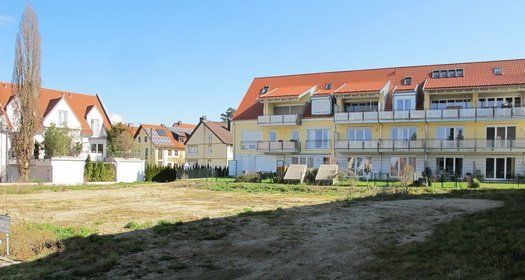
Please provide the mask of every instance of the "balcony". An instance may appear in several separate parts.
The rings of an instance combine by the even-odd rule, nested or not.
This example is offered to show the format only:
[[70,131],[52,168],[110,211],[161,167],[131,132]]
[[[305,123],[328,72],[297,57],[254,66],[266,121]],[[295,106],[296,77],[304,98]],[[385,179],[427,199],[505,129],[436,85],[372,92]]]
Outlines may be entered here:
[[514,140],[505,139],[489,140],[481,138],[473,138],[471,139],[453,140],[431,139],[403,140],[394,140],[390,139],[358,141],[350,140],[337,140],[335,143],[335,150],[343,152],[387,152],[391,151],[400,152],[483,152],[494,151],[498,152],[525,151],[525,139],[512,139]]
[[300,144],[298,141],[288,140],[289,141],[283,140],[279,140],[281,141],[261,141],[257,142],[257,151],[260,152],[271,154],[296,153],[300,152]]
[[288,115],[270,115],[258,116],[258,125],[261,126],[277,126],[296,125],[300,125],[300,121],[301,119],[299,114],[290,114]]
[[344,112],[335,114],[334,119],[335,123],[378,123],[401,122],[430,122],[453,121],[478,121],[498,119],[525,119],[525,107],[514,107],[510,108],[469,108],[447,109],[414,110],[396,111],[355,112]]

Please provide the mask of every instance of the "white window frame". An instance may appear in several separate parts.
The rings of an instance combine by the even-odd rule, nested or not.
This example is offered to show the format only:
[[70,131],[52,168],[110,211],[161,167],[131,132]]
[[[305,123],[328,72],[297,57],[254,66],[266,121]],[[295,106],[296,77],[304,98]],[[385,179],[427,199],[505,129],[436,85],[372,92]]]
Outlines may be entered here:
[[[410,165],[410,161],[414,161],[413,169],[414,167],[414,172],[416,172],[417,164],[417,157],[415,156],[391,156],[390,158],[389,173],[391,177],[397,178],[402,171],[403,167],[402,169],[401,163],[402,163],[401,159],[405,159],[405,163],[409,163],[407,164]],[[393,161],[396,160],[396,158],[399,163],[397,167],[397,171],[395,172],[398,174],[394,174],[392,173],[392,169]]]
[[363,156],[359,155],[361,156],[349,156],[347,159],[347,167],[349,176],[356,177],[361,177],[366,176],[364,170],[365,165],[366,167],[367,161],[370,165],[371,169],[372,169],[372,157],[370,156]]
[[446,169],[446,165],[447,159],[452,159],[453,166],[453,170],[451,171],[455,174],[449,174],[451,175],[455,175],[457,172],[457,159],[461,159],[462,160],[461,165],[462,163],[461,170],[460,174],[458,174],[457,173],[458,177],[462,178],[463,177],[464,169],[464,165],[465,161],[463,156],[437,156],[436,158],[435,156],[436,166],[436,172],[439,172],[438,159],[442,158],[443,160],[443,166],[441,166],[441,171],[445,171]]
[[67,126],[68,120],[68,111],[66,110],[58,110],[58,121],[60,126]]
[[[508,169],[507,160],[508,158],[514,159],[514,168],[516,168],[516,159],[515,157],[501,156],[497,156],[493,157],[486,157],[485,160],[485,174],[484,174],[486,179],[499,180],[507,180],[512,178],[507,178],[507,167]],[[501,159],[502,157],[504,160],[504,178],[497,178],[496,169],[497,171],[497,159]],[[489,168],[486,163],[487,159],[493,159],[494,164],[492,168],[493,177],[489,177],[487,176],[487,172]],[[516,176],[515,171],[514,169],[512,172],[514,176]]]
[[370,127],[351,127],[347,129],[347,140],[352,141],[368,141],[372,140],[372,128]]
[[310,129],[307,129],[307,142],[306,149],[316,149],[323,150],[330,149],[330,138],[331,140],[330,133],[330,129],[324,128],[314,128]]

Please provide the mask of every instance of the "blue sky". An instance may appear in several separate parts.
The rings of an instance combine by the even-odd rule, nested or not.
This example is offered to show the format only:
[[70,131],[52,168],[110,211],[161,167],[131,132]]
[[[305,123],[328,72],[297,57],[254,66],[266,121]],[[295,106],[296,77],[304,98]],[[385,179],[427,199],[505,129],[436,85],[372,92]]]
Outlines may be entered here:
[[[207,115],[209,119],[216,119],[228,106],[237,107],[254,77],[285,74],[393,66],[517,58],[525,58],[525,16],[525,1],[299,1],[254,1],[162,1],[100,0],[68,1],[30,0],[39,16],[43,45],[43,86],[50,88],[100,94],[109,112],[121,116],[125,122],[162,123],[170,124],[175,121],[197,122],[200,115]],[[0,81],[11,81],[15,35],[26,0],[0,0]]]

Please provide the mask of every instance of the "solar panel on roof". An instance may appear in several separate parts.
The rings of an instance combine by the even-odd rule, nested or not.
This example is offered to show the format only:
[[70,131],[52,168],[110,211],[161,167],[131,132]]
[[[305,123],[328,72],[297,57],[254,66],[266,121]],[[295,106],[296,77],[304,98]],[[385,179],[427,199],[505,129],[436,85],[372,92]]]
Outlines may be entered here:
[[157,132],[159,136],[166,136],[167,135],[165,131],[165,130],[160,129],[156,129]]

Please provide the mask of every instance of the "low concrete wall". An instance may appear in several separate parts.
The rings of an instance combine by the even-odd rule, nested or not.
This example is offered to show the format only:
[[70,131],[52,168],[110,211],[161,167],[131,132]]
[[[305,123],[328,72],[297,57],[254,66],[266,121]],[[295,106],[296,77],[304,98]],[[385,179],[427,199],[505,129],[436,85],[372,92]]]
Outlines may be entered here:
[[115,162],[116,170],[116,182],[131,182],[144,181],[145,175],[145,161],[140,159],[132,158],[128,159],[120,158],[114,158],[113,161]]

